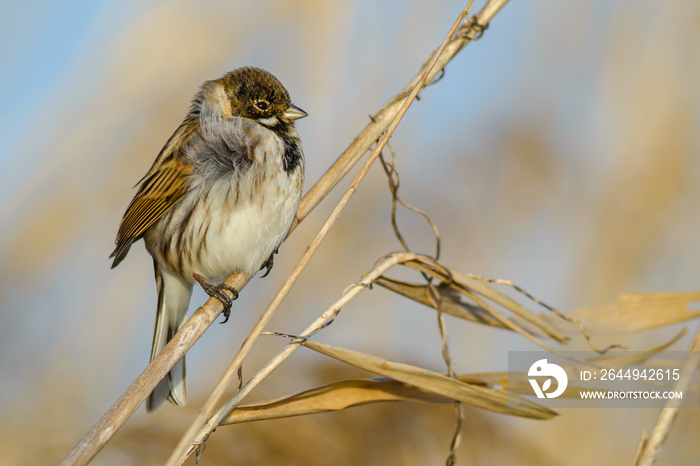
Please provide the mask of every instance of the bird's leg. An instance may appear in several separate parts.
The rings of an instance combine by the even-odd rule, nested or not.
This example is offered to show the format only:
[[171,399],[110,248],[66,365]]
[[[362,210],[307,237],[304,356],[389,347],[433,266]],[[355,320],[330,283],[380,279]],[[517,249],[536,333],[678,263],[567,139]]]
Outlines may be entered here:
[[[238,298],[239,294],[237,289],[225,283],[221,283],[217,285],[212,285],[207,282],[198,274],[194,272],[193,276],[209,296],[218,299],[223,304],[224,308],[223,314],[225,318],[222,324],[228,322],[231,312],[232,302]],[[233,296],[231,298],[224,290],[231,292]]]
[[265,273],[260,277],[262,278],[266,277],[268,275],[274,264],[274,255],[278,253],[278,249],[275,249],[275,250],[270,256],[266,262],[264,263],[260,269],[266,268],[266,269]]

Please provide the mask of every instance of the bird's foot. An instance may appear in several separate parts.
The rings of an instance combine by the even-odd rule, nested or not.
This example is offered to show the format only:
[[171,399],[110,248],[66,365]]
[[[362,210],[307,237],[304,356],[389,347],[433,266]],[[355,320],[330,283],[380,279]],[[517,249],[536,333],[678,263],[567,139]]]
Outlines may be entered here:
[[270,256],[266,262],[264,263],[260,269],[261,271],[264,267],[266,269],[265,273],[260,277],[263,278],[267,276],[273,267],[274,263],[274,255],[278,253],[278,252],[277,248]]
[[[217,285],[213,285],[207,282],[198,274],[194,273],[193,276],[209,296],[217,299],[222,303],[224,308],[223,313],[225,319],[221,324],[228,322],[231,312],[232,302],[238,298],[239,294],[237,289],[225,283],[221,283]],[[231,292],[232,296],[229,296],[225,291]]]

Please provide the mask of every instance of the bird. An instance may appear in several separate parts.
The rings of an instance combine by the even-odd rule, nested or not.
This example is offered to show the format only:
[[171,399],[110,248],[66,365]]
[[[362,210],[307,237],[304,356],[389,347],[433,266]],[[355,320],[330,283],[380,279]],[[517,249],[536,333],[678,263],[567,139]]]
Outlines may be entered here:
[[[151,362],[185,322],[194,283],[198,282],[208,294],[220,300],[224,306],[224,323],[229,319],[232,300],[237,298],[239,291],[222,282],[232,273],[243,273],[249,279],[265,267],[265,277],[272,268],[274,255],[290,230],[301,198],[304,179],[305,159],[294,121],[307,116],[306,112],[292,104],[288,91],[272,73],[256,67],[243,67],[227,73],[217,80],[205,81],[193,98],[187,115],[163,147],[145,176],[137,183],[138,189],[121,220],[112,254],[114,268],[124,259],[133,243],[142,238],[153,260],[157,294],[157,308],[151,355]],[[184,355],[147,398],[146,408],[149,413],[167,401],[184,407],[188,398]]]

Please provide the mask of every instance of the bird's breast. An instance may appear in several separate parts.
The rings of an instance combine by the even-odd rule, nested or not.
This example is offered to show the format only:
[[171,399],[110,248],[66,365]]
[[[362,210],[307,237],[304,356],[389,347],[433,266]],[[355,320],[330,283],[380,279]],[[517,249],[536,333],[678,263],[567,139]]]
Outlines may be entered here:
[[195,271],[211,282],[219,283],[235,271],[242,271],[251,277],[279,246],[284,239],[294,219],[301,196],[304,175],[302,164],[297,165],[294,170],[286,171],[285,152],[285,142],[272,133],[269,137],[262,139],[250,153],[252,161],[245,169],[234,170],[214,183],[206,198],[206,206],[211,213],[209,226],[200,246],[202,259]]
[[188,178],[187,192],[145,235],[146,247],[160,264],[189,282],[193,282],[193,273],[197,273],[211,283],[222,283],[232,272],[243,272],[249,276],[254,275],[283,241],[294,219],[301,196],[304,178],[304,160],[296,135],[292,138],[295,145],[296,162],[292,166],[288,159],[290,151],[286,139],[269,130],[234,122],[235,126],[218,126],[220,133],[211,128],[187,148],[187,159],[195,168]]

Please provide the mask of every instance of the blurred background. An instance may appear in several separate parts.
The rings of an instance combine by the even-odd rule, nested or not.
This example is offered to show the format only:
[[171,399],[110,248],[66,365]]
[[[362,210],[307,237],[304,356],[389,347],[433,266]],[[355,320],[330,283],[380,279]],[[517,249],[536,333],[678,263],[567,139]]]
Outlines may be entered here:
[[[385,2],[360,1],[49,1],[3,2],[0,20],[0,131],[5,145],[0,155],[0,457],[2,464],[53,464],[61,459],[148,363],[156,300],[151,260],[140,241],[117,269],[110,271],[110,255],[118,224],[139,180],[182,119],[199,84],[242,65],[260,66],[276,74],[309,117],[297,123],[307,158],[307,189],[316,181],[376,112],[408,82],[442,39],[465,4],[454,0]],[[514,1],[495,17],[482,40],[471,44],[449,64],[443,80],[422,92],[393,137],[403,199],[427,211],[441,229],[444,264],[464,272],[509,279],[563,312],[615,302],[618,292],[697,291],[700,281],[698,250],[700,190],[700,3],[681,0],[556,1]],[[451,406],[368,405],[339,413],[219,428],[202,456],[206,464],[441,464],[448,452],[455,417]],[[467,408],[459,459],[465,464],[632,464],[643,431],[652,428],[659,410],[563,410],[556,419],[542,423]],[[341,194],[334,191],[281,248],[271,275],[246,286],[227,325],[214,325],[188,354],[189,408],[166,407],[149,416],[141,408],[93,462],[100,465],[162,464],[206,395]],[[390,229],[390,198],[382,169],[376,165],[269,327],[294,334],[304,328],[382,255],[400,248]],[[435,370],[444,370],[435,313],[377,287],[344,309],[319,340]],[[522,337],[448,318],[448,338],[457,373],[506,370],[508,350],[536,349]],[[251,400],[280,396],[343,378],[372,376],[301,349],[253,394]],[[699,420],[695,409],[680,412],[658,464],[697,464]],[[432,252],[431,231],[418,219],[403,211],[399,220],[410,243],[417,251]],[[248,377],[284,344],[279,338],[263,337],[243,367]],[[673,332],[655,332],[635,339],[643,348],[668,338]],[[191,309],[206,301],[203,291],[195,291]],[[673,348],[687,348],[687,338]]]

